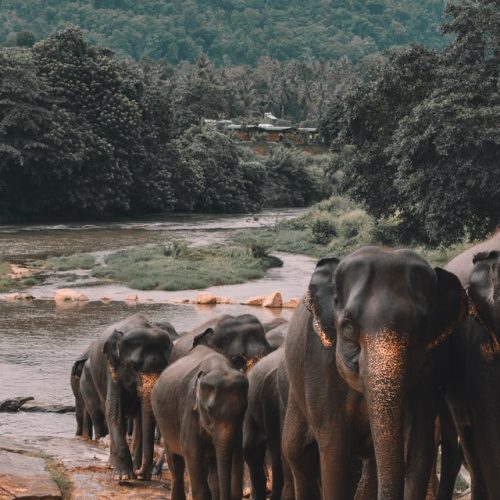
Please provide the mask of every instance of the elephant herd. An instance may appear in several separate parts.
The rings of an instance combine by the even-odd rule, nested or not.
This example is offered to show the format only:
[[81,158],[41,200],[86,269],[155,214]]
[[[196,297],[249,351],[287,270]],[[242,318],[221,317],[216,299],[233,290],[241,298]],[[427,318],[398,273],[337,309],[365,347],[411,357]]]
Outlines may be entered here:
[[[110,463],[115,479],[150,478],[154,472],[153,453],[156,425],[160,433],[172,481],[172,499],[186,499],[184,479],[187,471],[192,499],[242,499],[244,464],[248,467],[253,499],[266,499],[269,475],[272,479],[271,499],[386,500],[452,499],[457,473],[463,464],[471,475],[472,500],[500,500],[500,232],[457,257],[444,268],[434,268],[414,251],[374,247],[362,247],[341,260],[328,256],[318,262],[303,298],[288,324],[279,319],[264,325],[252,315],[218,317],[181,336],[168,322],[152,323],[139,313],[109,327],[72,366],[71,382],[76,401],[77,434],[98,438],[110,432]],[[126,437],[132,435],[130,448]]]

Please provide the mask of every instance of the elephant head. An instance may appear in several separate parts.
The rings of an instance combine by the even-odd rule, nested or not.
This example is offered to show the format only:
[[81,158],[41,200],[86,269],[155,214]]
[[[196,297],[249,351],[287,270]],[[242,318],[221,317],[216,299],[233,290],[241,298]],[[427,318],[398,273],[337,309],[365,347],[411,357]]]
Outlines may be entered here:
[[469,278],[469,285],[468,292],[474,309],[473,313],[484,328],[491,336],[491,346],[483,346],[482,350],[485,357],[490,358],[495,354],[500,354],[499,335],[500,337],[500,251],[496,251],[481,252],[473,256],[473,261],[474,265]]
[[233,364],[235,368],[240,368],[242,359],[246,370],[250,369],[259,359],[270,353],[272,349],[266,338],[264,327],[260,321],[254,316],[249,314],[245,314],[236,317],[227,315],[221,318],[221,320],[213,327],[208,328],[198,335],[194,337],[193,346],[204,345],[220,352],[234,362]]
[[217,473],[219,484],[219,498],[231,498],[231,473],[236,447],[241,445],[243,421],[247,405],[248,379],[243,373],[231,368],[222,368],[219,363],[217,368],[208,371],[203,370],[198,373],[195,388],[195,407],[192,409],[198,413],[201,427],[212,439],[215,451],[217,467]]
[[104,344],[103,351],[108,361],[108,367],[113,383],[117,388],[115,398],[117,398],[115,404],[120,404],[118,400],[123,389],[128,393],[127,399],[140,400],[141,414],[142,429],[137,429],[142,437],[142,465],[136,473],[139,477],[149,478],[151,472],[153,453],[155,422],[151,406],[151,392],[158,377],[167,365],[172,343],[167,332],[160,328],[154,326],[132,329],[126,333],[116,330],[111,334]]
[[415,375],[425,362],[427,352],[436,347],[450,331],[465,309],[464,293],[459,281],[454,275],[438,268],[434,269],[421,257],[410,251],[366,247],[351,254],[341,261],[331,257],[319,261],[310,283],[305,303],[312,315],[312,327],[326,349],[335,349],[335,357],[338,370],[349,386],[365,395],[376,458],[380,499],[399,499],[404,497],[404,440],[403,435],[405,396],[408,387],[417,382]]

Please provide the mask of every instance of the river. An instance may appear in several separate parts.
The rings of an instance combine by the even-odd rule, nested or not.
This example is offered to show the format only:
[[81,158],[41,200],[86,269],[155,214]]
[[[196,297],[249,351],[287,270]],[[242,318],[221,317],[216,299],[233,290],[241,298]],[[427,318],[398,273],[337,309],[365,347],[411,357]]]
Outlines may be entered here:
[[[289,318],[293,310],[275,310],[239,305],[202,306],[171,303],[181,298],[193,298],[199,291],[167,292],[137,292],[140,301],[131,303],[124,300],[132,291],[126,287],[114,285],[77,288],[90,298],[89,302],[58,305],[52,300],[43,300],[53,297],[57,281],[29,289],[38,300],[26,302],[0,302],[0,400],[20,396],[33,396],[38,403],[74,404],[69,382],[69,375],[73,361],[106,326],[136,312],[143,312],[153,320],[169,320],[179,332],[186,331],[214,316],[225,314],[253,313],[264,322],[280,316]],[[183,239],[197,245],[223,241],[233,231],[247,228],[271,226],[281,219],[296,217],[301,210],[264,211],[255,218],[247,215],[225,216],[188,215],[94,224],[32,225],[0,226],[0,254],[9,261],[25,264],[31,259],[82,252],[105,252],[138,245],[163,242],[173,239]],[[264,278],[240,285],[213,287],[207,291],[239,301],[254,295],[267,294],[276,290],[281,291],[285,299],[302,295],[315,264],[314,260],[303,256],[279,254],[284,262],[284,267],[271,269]],[[17,435],[38,437],[49,436],[73,436],[75,429],[74,414],[61,415],[19,412],[14,414],[0,413],[0,436]],[[99,299],[104,296],[110,297],[112,301],[105,303]]]

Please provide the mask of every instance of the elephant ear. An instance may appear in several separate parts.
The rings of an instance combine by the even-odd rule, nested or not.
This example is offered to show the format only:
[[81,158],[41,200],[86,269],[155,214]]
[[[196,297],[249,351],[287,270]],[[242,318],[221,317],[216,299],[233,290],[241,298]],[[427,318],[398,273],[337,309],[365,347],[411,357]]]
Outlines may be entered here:
[[324,347],[329,348],[333,346],[336,337],[334,311],[333,303],[334,289],[334,274],[339,263],[337,258],[329,256],[322,259],[318,262],[311,278],[305,300],[305,305],[313,317],[313,329],[320,339]]
[[192,409],[195,412],[197,412],[199,407],[199,379],[206,374],[203,370],[200,370],[197,375],[195,380],[194,391],[194,403]]
[[103,352],[106,356],[110,365],[114,368],[118,367],[119,361],[119,349],[124,333],[115,329],[114,331],[109,337],[106,341],[103,347]]
[[193,348],[199,345],[204,345],[208,347],[212,347],[214,338],[215,332],[212,328],[207,328],[205,331],[195,336],[193,340],[193,344],[192,348]]
[[434,268],[437,278],[436,301],[432,317],[431,338],[427,348],[430,350],[436,347],[444,341],[451,333],[456,324],[464,320],[468,312],[468,301],[466,293],[457,276],[441,268]]

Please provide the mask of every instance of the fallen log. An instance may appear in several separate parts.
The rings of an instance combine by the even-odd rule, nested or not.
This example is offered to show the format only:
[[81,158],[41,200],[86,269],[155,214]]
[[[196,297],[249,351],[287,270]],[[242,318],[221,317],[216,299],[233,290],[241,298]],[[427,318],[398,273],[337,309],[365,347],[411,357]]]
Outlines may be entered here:
[[34,400],[34,397],[18,397],[14,398],[6,399],[0,402],[0,412],[15,412],[19,410],[26,402]]

